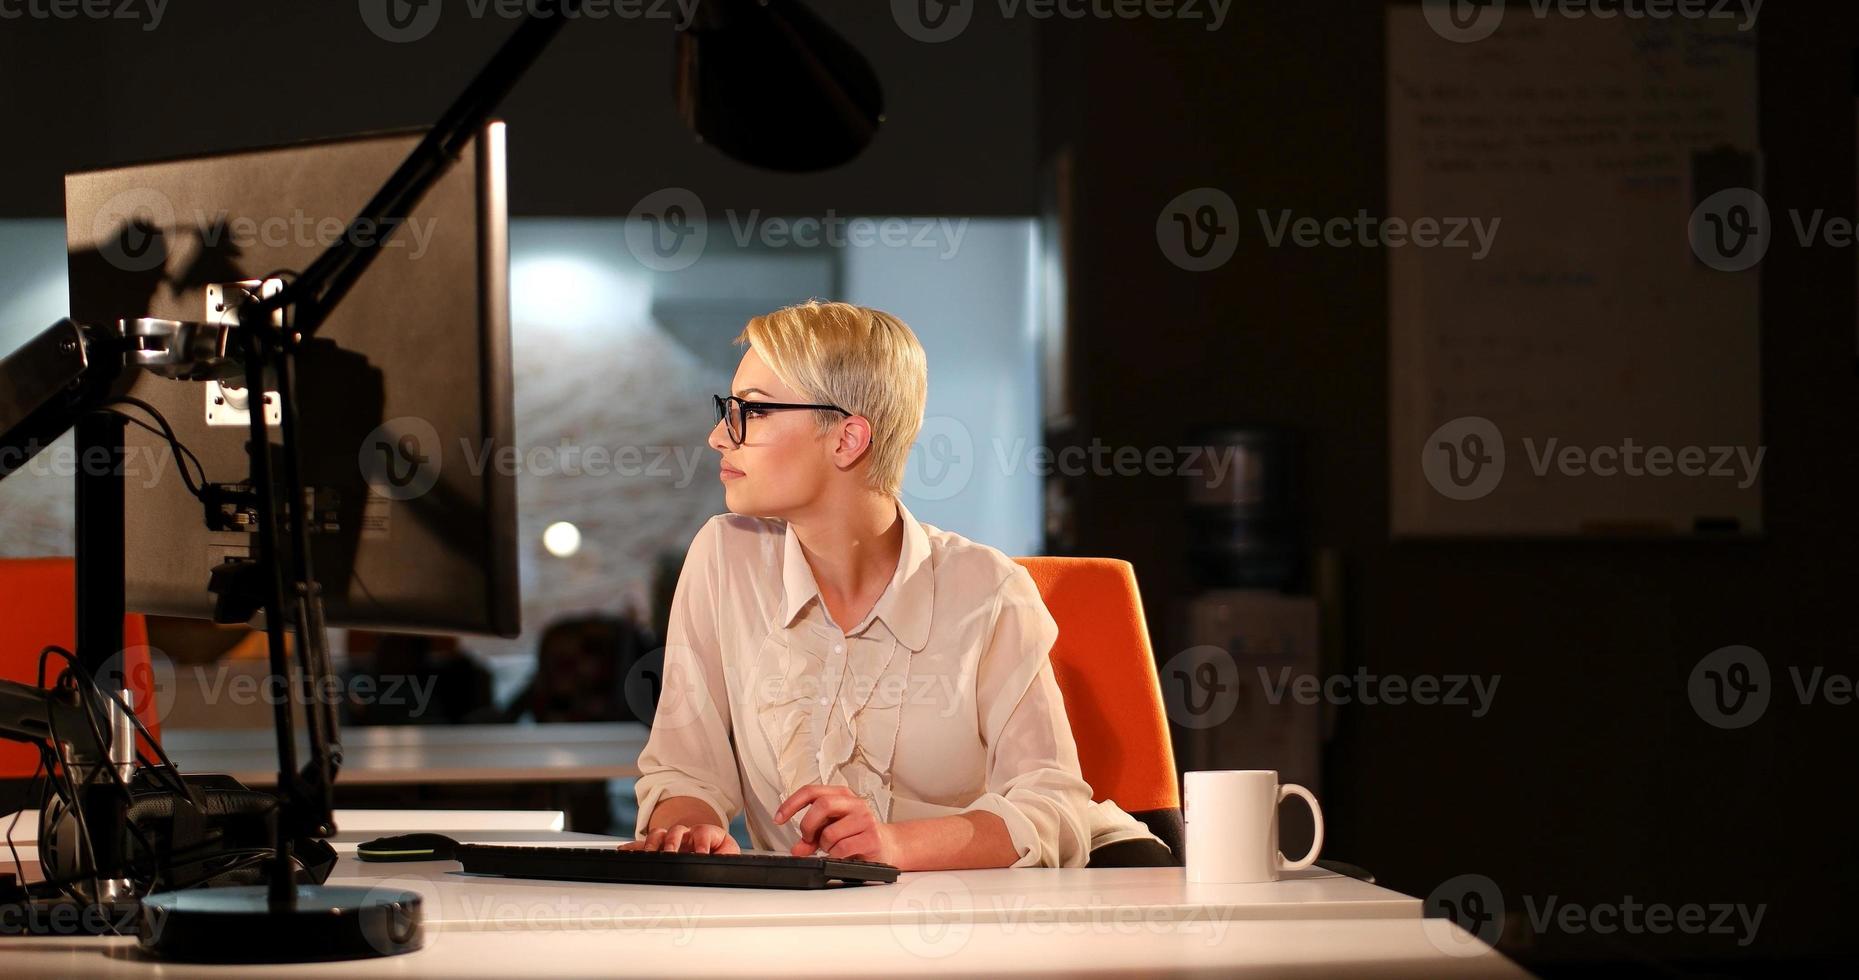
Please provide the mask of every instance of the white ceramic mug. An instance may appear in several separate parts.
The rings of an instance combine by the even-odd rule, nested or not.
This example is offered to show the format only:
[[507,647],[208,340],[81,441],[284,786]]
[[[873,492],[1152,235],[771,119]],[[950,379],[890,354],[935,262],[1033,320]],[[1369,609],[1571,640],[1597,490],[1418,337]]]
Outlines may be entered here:
[[[1191,882],[1238,883],[1276,881],[1282,872],[1307,868],[1316,861],[1325,838],[1321,808],[1311,791],[1296,784],[1279,784],[1277,770],[1215,770],[1184,773],[1184,812],[1187,879]],[[1278,805],[1291,794],[1302,797],[1311,809],[1315,831],[1309,852],[1298,861],[1288,861],[1278,848]]]

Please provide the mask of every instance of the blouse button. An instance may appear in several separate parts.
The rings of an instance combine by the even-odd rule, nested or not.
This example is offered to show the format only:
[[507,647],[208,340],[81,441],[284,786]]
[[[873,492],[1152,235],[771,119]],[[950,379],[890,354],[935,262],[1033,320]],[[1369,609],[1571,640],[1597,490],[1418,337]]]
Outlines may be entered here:
[[833,652],[838,653],[844,653],[844,648],[843,644],[835,644],[833,648]]

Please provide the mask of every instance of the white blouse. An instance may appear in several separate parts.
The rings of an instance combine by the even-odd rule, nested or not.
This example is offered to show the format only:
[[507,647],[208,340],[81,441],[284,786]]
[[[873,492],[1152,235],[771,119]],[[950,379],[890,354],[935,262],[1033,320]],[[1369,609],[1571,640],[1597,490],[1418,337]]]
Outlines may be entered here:
[[1049,658],[1058,631],[1027,571],[993,548],[917,522],[900,502],[904,539],[895,576],[862,622],[842,632],[826,609],[799,543],[783,521],[725,514],[706,522],[689,549],[672,604],[658,712],[639,762],[637,836],[642,840],[659,800],[686,795],[707,801],[725,824],[744,808],[754,848],[787,852],[799,841],[799,818],[777,826],[771,816],[787,797],[809,783],[848,785],[887,823],[987,810],[1004,820],[1019,858],[1011,866],[1082,867],[1094,848],[1126,839],[1160,839],[1111,801],[1093,803]]

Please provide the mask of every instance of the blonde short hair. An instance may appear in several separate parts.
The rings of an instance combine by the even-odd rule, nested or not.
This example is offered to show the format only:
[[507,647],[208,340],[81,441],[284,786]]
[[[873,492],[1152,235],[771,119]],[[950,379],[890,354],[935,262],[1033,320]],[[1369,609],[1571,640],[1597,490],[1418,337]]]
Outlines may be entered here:
[[[834,404],[869,420],[872,431],[868,480],[871,489],[894,497],[900,492],[907,456],[921,428],[927,392],[927,358],[916,336],[904,322],[889,313],[845,303],[812,300],[750,319],[735,343],[752,346],[780,379],[810,401]],[[822,433],[843,418],[835,412],[816,412]]]

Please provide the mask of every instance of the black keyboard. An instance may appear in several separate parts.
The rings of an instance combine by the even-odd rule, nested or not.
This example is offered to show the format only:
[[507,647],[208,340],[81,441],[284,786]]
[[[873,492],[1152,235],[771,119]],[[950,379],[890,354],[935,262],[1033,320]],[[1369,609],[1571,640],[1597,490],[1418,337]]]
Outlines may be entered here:
[[706,854],[625,850],[614,847],[560,847],[460,844],[454,853],[466,873],[535,879],[631,883],[798,889],[822,889],[837,881],[856,884],[868,882],[889,883],[896,882],[900,869],[887,864],[827,857],[766,854]]

